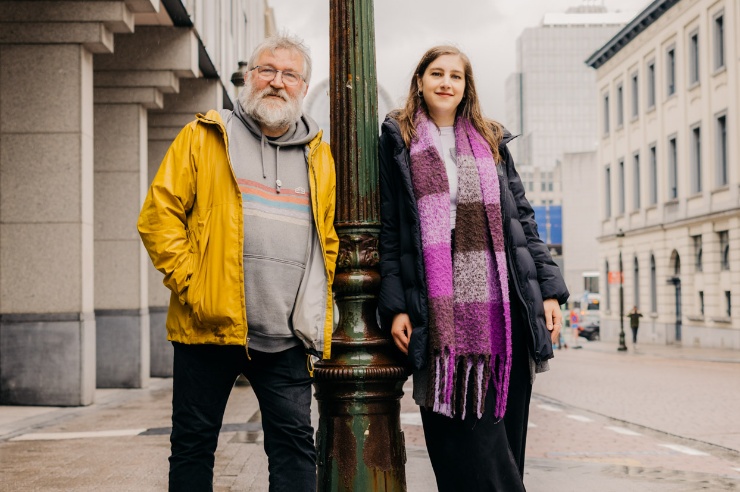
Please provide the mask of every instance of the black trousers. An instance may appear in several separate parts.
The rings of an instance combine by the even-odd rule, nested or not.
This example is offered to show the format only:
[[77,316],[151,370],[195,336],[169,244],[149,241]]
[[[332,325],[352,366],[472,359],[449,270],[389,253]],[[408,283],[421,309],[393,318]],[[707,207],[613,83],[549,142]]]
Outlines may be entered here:
[[211,491],[213,487],[213,469],[218,438],[227,401],[236,378],[241,372],[249,380],[259,402],[264,434],[264,447],[268,457],[269,491],[316,491],[316,454],[310,417],[312,379],[308,374],[306,354],[302,346],[276,353],[266,353],[250,350],[248,360],[245,348],[240,346],[190,345],[172,343],[175,349],[173,385],[173,404],[169,482],[169,491]]
[[633,343],[637,344],[637,339],[638,327],[631,327],[633,338]]
[[524,491],[523,476],[529,408],[532,388],[530,375],[528,350],[526,344],[528,327],[524,322],[517,304],[512,304],[512,362],[506,412],[503,420],[497,421],[493,415],[495,392],[492,385],[489,386],[484,414],[479,421],[472,412],[468,410],[466,420],[449,418],[422,407],[421,413],[427,447],[440,492],[455,492],[459,491],[474,492],[511,492]]

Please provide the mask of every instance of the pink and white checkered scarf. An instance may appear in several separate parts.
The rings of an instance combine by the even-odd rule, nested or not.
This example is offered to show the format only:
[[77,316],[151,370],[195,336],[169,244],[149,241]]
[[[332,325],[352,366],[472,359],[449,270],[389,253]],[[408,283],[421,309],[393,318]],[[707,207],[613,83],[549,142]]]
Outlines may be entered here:
[[455,137],[458,179],[458,198],[455,233],[455,250],[451,251],[450,210],[450,191],[444,163],[435,146],[431,132],[438,130],[421,109],[414,118],[417,134],[410,147],[412,184],[419,212],[423,256],[429,304],[429,386],[426,406],[443,415],[465,417],[469,384],[472,384],[473,408],[479,419],[485,410],[485,397],[491,380],[496,393],[495,418],[501,418],[505,414],[511,363],[511,323],[508,278],[498,173],[489,145],[468,120],[458,117],[455,123]]

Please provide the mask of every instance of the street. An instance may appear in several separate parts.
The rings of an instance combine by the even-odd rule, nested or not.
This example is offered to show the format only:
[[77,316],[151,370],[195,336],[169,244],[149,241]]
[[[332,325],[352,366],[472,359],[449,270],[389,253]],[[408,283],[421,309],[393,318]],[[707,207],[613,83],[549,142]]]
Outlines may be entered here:
[[[740,418],[736,410],[740,405],[740,354],[727,351],[645,346],[635,352],[630,343],[628,352],[618,353],[615,344],[581,341],[585,348],[558,350],[550,372],[537,377],[531,409],[528,451],[529,468],[548,467],[556,471],[572,470],[561,477],[555,490],[593,490],[579,485],[581,479],[597,487],[599,476],[604,481],[599,490],[737,490],[740,486]],[[551,482],[540,482],[534,473],[528,484],[530,490],[552,490]],[[572,486],[562,482],[573,479]]]
[[[529,491],[655,491],[740,490],[740,382],[740,354],[731,351],[649,346],[619,354],[614,344],[583,341],[584,349],[558,350],[550,372],[538,376],[531,407],[525,482]],[[0,406],[0,490],[88,491],[153,491],[166,489],[171,387],[170,379],[152,379],[148,390],[97,390],[95,405],[82,408],[16,407]],[[267,464],[264,456],[257,403],[249,386],[236,386],[228,406],[216,458],[215,491],[267,491]],[[427,492],[435,488],[416,405],[410,399],[410,380],[400,409],[407,449],[407,482],[409,492]]]

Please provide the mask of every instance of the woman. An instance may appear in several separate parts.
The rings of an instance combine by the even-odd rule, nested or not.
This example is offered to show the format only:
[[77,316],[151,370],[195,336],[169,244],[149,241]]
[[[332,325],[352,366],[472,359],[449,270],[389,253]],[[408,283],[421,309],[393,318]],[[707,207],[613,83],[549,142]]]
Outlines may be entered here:
[[414,399],[420,406],[426,442],[440,491],[524,491],[522,482],[529,402],[534,371],[545,371],[562,323],[559,305],[569,296],[559,270],[537,234],[535,219],[506,144],[513,138],[501,125],[482,117],[469,59],[454,46],[438,46],[426,52],[415,70],[405,107],[390,114],[382,126],[380,145],[381,228],[380,245],[382,283],[379,299],[379,313],[382,326],[390,331],[397,347],[407,355],[413,368]]

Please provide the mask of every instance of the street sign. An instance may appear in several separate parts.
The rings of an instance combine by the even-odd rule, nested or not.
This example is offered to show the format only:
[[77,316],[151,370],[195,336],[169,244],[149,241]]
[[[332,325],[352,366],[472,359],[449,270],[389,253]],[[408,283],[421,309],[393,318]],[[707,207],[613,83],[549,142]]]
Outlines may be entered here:
[[619,271],[609,271],[608,274],[608,283],[611,284],[618,284],[623,283],[623,273]]

